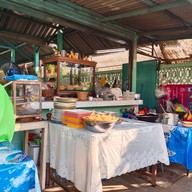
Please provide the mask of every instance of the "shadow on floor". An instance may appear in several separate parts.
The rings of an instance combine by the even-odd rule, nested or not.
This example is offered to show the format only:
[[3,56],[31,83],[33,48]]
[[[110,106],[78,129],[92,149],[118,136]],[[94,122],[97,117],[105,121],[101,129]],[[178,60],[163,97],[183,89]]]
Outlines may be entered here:
[[[134,172],[115,177],[107,180],[103,180],[102,185],[103,183],[103,192],[155,192],[163,192],[168,190],[165,190],[181,179],[181,178],[186,177],[186,169],[181,165],[173,163],[172,163],[168,166],[163,166],[164,171],[162,173],[162,169],[160,164],[158,164],[157,182],[157,186],[156,187],[152,187],[149,181],[151,180],[137,172]],[[52,188],[47,188],[43,191],[46,192],[67,192],[61,188],[57,186],[53,186]],[[68,189],[69,192],[79,192],[75,187],[71,187],[73,188]]]

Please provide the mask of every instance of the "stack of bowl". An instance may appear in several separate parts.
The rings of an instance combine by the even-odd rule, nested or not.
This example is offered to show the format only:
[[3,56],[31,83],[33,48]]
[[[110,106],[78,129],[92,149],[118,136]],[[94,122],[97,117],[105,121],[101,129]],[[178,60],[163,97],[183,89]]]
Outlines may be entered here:
[[54,100],[54,108],[52,114],[52,120],[58,123],[61,123],[62,121],[62,115],[64,110],[74,109],[76,108],[76,104],[77,98],[61,97],[55,97]]
[[182,121],[182,125],[185,127],[190,128],[192,128],[192,121]]

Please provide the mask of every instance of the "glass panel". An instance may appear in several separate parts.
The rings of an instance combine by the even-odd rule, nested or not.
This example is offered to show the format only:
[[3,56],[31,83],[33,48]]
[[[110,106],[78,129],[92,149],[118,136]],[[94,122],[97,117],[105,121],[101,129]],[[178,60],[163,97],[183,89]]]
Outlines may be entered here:
[[18,84],[17,86],[16,84],[16,115],[20,116],[25,115],[30,116],[38,115],[40,112],[40,100],[39,89],[40,89],[39,85],[22,85]]
[[57,76],[57,65],[53,64],[46,64],[46,72],[45,81],[48,82],[51,78],[55,78],[56,80]]

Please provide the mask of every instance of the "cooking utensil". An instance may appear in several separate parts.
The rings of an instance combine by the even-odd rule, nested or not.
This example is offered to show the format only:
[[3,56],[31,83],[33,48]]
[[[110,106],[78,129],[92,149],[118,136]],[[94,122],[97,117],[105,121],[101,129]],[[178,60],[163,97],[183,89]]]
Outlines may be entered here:
[[178,114],[170,113],[164,113],[163,116],[162,122],[163,124],[174,125],[174,126],[178,124],[178,120],[179,120]]
[[163,104],[159,104],[163,112],[163,113],[167,114],[167,113],[162,105]]

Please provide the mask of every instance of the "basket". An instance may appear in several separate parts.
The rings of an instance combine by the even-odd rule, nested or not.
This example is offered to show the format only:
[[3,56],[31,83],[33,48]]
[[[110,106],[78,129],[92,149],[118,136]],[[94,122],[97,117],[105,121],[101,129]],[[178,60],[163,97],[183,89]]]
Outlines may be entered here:
[[52,98],[54,96],[55,90],[56,89],[44,89],[46,90],[42,90],[42,96],[46,98]]
[[83,101],[87,100],[88,92],[77,92],[77,96],[79,101]]

